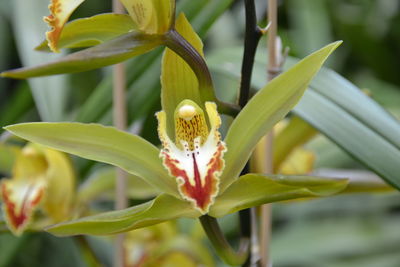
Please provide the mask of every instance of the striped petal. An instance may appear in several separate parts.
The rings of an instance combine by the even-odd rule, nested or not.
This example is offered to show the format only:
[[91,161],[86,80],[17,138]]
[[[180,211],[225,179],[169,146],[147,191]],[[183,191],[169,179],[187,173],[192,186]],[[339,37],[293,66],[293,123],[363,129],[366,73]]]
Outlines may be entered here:
[[50,16],[44,17],[44,21],[52,28],[46,33],[46,38],[48,42],[50,49],[54,52],[59,52],[57,45],[63,28],[65,24],[68,20],[73,11],[85,0],[52,0],[49,6]]
[[209,102],[205,104],[211,128],[209,131],[208,129],[203,110],[191,100],[184,100],[177,107],[175,113],[175,143],[170,139],[166,132],[166,115],[164,111],[157,112],[157,116],[159,124],[158,129],[159,135],[163,148],[160,154],[164,165],[168,170],[170,175],[176,177],[179,191],[183,198],[193,203],[194,207],[203,214],[206,214],[213,203],[219,189],[219,177],[224,167],[224,163],[223,156],[226,150],[226,146],[220,139],[220,134],[218,131],[221,121],[216,109],[216,104]]

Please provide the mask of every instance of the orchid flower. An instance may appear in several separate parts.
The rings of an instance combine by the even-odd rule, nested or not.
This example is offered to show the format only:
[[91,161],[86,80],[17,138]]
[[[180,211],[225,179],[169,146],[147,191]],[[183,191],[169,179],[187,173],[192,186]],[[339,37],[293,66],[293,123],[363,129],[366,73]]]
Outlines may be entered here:
[[226,145],[220,140],[221,136],[218,130],[221,124],[221,120],[218,114],[215,103],[205,103],[207,113],[211,128],[209,131],[203,110],[191,100],[184,100],[177,107],[175,113],[175,143],[171,141],[166,132],[166,114],[163,110],[156,114],[159,121],[158,131],[163,148],[160,154],[163,159],[163,164],[168,170],[171,176],[176,177],[179,191],[181,197],[193,203],[193,207],[198,210],[202,215],[208,213],[209,209],[218,193],[219,187],[219,177],[224,167],[223,155],[226,150]]
[[[182,217],[201,218],[221,217],[241,210],[267,203],[298,198],[327,196],[342,191],[347,185],[347,179],[330,179],[318,177],[270,175],[256,173],[240,175],[259,140],[297,104],[306,89],[308,84],[330,54],[341,42],[333,43],[312,54],[269,83],[254,96],[237,115],[230,126],[224,139],[220,133],[221,120],[218,111],[228,114],[229,105],[221,102],[216,98],[210,74],[203,57],[202,43],[183,14],[175,22],[174,29],[163,36],[170,49],[166,49],[163,57],[161,81],[162,87],[161,101],[163,109],[156,114],[158,121],[158,134],[163,148],[159,149],[141,137],[120,131],[114,128],[93,124],[67,123],[30,123],[8,126],[7,130],[27,140],[86,158],[115,165],[143,179],[162,193],[151,201],[123,210],[109,212],[55,225],[46,230],[57,235],[91,234],[98,235],[119,233]],[[23,70],[19,73],[27,73],[44,70],[59,66],[50,64],[40,69]],[[135,18],[143,23],[141,30],[159,29],[145,26],[153,20]],[[229,263],[234,264],[241,261],[243,257],[238,256]],[[143,2],[133,0],[129,3]],[[117,43],[123,39],[115,39]]]
[[[312,76],[317,72],[323,62],[338,44],[334,43],[316,52],[303,60],[291,69],[276,78],[254,96],[233,121],[223,141],[218,130],[221,123],[216,104],[209,102],[203,103],[198,100],[185,99],[186,91],[179,98],[166,92],[174,86],[183,86],[176,82],[180,77],[162,77],[164,94],[163,105],[173,107],[157,113],[159,136],[163,146],[161,151],[140,137],[109,127],[93,124],[69,123],[28,123],[10,126],[5,129],[22,138],[89,159],[105,162],[123,168],[128,172],[144,179],[162,193],[152,201],[125,210],[106,213],[56,225],[47,230],[58,235],[85,234],[112,234],[130,230],[181,217],[197,218],[205,214],[216,217],[220,217],[240,210],[265,203],[302,197],[331,195],[344,189],[348,181],[341,179],[329,179],[314,177],[275,176],[259,174],[240,175],[254,148],[263,135],[277,122],[285,116],[300,98]],[[170,63],[184,64],[174,59],[169,61],[170,55],[164,54],[163,68]],[[185,64],[173,69],[182,72],[186,68],[191,69]],[[197,84],[191,86],[196,89]],[[194,80],[188,77],[188,81]]]
[[[30,144],[26,146],[17,154],[13,169],[12,178],[3,180],[0,185],[3,204],[2,206],[7,225],[14,234],[19,235],[23,233],[28,227],[33,228],[43,228],[43,222],[46,225],[62,221],[70,218],[74,188],[75,177],[69,161],[64,154],[54,150],[43,148],[37,145]],[[35,211],[41,209],[46,215],[46,222],[40,220],[34,217]],[[32,221],[34,225],[30,225]]]

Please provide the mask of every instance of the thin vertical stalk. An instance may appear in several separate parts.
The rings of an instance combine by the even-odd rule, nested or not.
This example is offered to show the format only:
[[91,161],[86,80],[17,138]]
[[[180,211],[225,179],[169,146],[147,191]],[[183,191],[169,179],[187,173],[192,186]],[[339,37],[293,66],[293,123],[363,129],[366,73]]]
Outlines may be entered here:
[[[126,99],[125,92],[126,86],[125,67],[123,63],[119,63],[113,67],[113,118],[114,124],[117,128],[121,130],[125,130],[126,128],[127,115],[126,114]],[[126,173],[122,170],[118,168],[116,172],[115,206],[115,210],[123,209],[127,207],[126,187],[127,183]],[[124,253],[124,241],[125,237],[123,233],[116,236],[115,243],[114,262],[113,267],[123,267],[125,258]],[[113,13],[124,13],[124,8],[121,3],[117,0],[113,0]]]
[[[269,27],[268,38],[268,66],[267,73],[268,81],[272,80],[279,72],[280,66],[280,51],[278,51],[277,38],[277,18],[278,20],[277,0],[268,0],[268,23]],[[260,234],[261,266],[270,266],[270,254],[269,256],[270,248],[271,224],[271,204],[266,204],[261,207],[260,216]],[[266,135],[265,150],[265,160],[264,164],[265,168],[265,173],[273,173],[273,168],[272,164],[273,160],[273,131],[272,131]]]
[[245,8],[246,24],[245,37],[244,48],[244,52],[241,70],[241,76],[239,98],[238,104],[242,108],[245,106],[249,99],[249,95],[253,68],[254,63],[254,59],[257,47],[262,34],[260,30],[257,25],[257,23],[254,0],[245,0]]
[[[245,17],[246,23],[244,43],[244,50],[241,71],[240,89],[239,94],[238,103],[241,108],[245,107],[249,99],[250,93],[251,81],[254,63],[254,59],[259,41],[262,35],[262,30],[257,26],[256,9],[254,0],[244,0],[245,10]],[[258,238],[257,224],[255,220],[255,208],[239,211],[240,224],[241,226],[241,236],[251,239],[251,243],[249,256],[246,261],[242,266],[244,267],[251,266],[257,266],[258,256],[258,242],[256,241]],[[242,173],[243,174],[249,173],[249,165],[248,163]]]

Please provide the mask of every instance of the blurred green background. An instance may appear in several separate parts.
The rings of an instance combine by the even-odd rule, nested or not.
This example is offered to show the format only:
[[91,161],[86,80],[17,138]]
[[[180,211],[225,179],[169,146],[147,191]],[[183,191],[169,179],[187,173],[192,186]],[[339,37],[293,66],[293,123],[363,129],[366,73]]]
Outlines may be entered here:
[[[290,55],[301,58],[332,41],[343,39],[344,43],[326,64],[358,86],[395,116],[400,119],[400,2],[396,0],[375,1],[371,0],[279,0],[279,33],[285,46],[290,48]],[[400,267],[400,197],[397,193],[387,194],[365,194],[342,196],[317,200],[273,205],[273,232],[271,254],[275,267]],[[111,123],[111,83],[110,68],[83,73],[22,81],[0,78],[0,126],[26,121],[70,121]],[[24,1],[25,0],[0,1],[0,71],[48,61],[55,56],[32,51],[43,40],[46,26],[41,17],[48,15],[46,0]],[[206,56],[226,47],[241,46],[243,41],[244,21],[243,1],[211,0],[179,0],[178,9],[185,12],[205,42]],[[158,145],[154,112],[160,109],[159,97],[160,49],[128,61],[128,107],[130,131],[141,135]],[[5,232],[0,235],[0,266],[88,266],[75,240],[68,238],[58,239],[47,234],[29,233],[18,239]],[[326,138],[320,136],[307,145],[317,154],[316,168],[362,169],[363,167]],[[72,18],[85,17],[104,12],[109,12],[112,4],[108,1],[87,0],[74,14]],[[79,178],[84,181],[97,167],[94,163],[74,158]],[[236,91],[238,84],[216,77],[223,98],[230,98]],[[111,263],[111,251],[108,242],[93,241],[95,250],[101,254],[106,267]],[[236,218],[232,216],[223,220],[224,229],[234,238],[237,227]],[[265,24],[266,0],[256,0],[260,25]],[[183,220],[180,224],[184,232],[189,222]],[[258,49],[265,49],[265,40]],[[9,176],[5,169],[1,176]],[[3,139],[5,134],[0,129]]]

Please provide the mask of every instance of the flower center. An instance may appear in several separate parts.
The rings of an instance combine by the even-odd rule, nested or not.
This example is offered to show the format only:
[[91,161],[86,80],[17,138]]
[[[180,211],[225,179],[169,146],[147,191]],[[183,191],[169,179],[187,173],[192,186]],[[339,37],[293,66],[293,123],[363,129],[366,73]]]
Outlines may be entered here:
[[194,140],[198,137],[200,137],[200,144],[202,145],[206,140],[209,132],[204,116],[202,109],[198,111],[195,106],[189,104],[185,104],[179,108],[175,114],[175,143],[180,149],[184,149],[183,144],[188,144],[188,149],[192,151],[196,149]]

